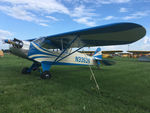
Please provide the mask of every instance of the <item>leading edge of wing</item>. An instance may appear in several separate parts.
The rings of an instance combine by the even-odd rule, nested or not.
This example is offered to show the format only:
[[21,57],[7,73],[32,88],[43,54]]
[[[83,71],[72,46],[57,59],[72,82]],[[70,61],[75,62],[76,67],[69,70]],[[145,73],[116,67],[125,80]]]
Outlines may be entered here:
[[49,36],[43,38],[48,39],[70,38],[68,37],[72,36],[79,36],[81,40],[89,46],[99,46],[110,45],[127,44],[134,42],[140,39],[145,36],[146,32],[145,28],[144,27],[140,25],[135,23],[130,23],[125,22],[121,23],[117,23],[105,25],[101,26],[93,27],[85,29],[73,31]]
[[[82,41],[82,44],[89,47],[96,46],[101,46],[114,45],[129,44],[138,40],[145,36],[146,32],[145,28],[142,26],[138,24],[132,23],[122,22],[124,23],[117,23],[101,26],[93,27],[85,29],[75,31],[53,35],[45,37],[38,38],[40,39],[38,40],[43,39],[45,40],[41,43],[46,44],[48,45],[46,46],[51,46],[51,44],[47,42],[51,42],[52,41],[54,46],[56,46],[53,48],[58,48],[58,44],[59,46],[62,42],[64,46],[67,47],[68,42],[71,40],[73,40],[73,37],[79,37],[80,41]],[[72,48],[77,47],[79,42],[77,41],[78,42],[73,42],[75,43],[71,46]],[[63,42],[62,39],[65,39]]]
[[46,36],[45,38],[60,37],[62,37],[70,35],[83,35],[90,34],[101,33],[105,33],[118,32],[125,31],[136,28],[142,28],[143,30],[143,36],[146,32],[145,28],[141,25],[134,23],[126,22],[122,22],[120,23],[116,23],[104,25],[93,27],[88,28],[79,30],[72,31],[58,34],[54,35]]

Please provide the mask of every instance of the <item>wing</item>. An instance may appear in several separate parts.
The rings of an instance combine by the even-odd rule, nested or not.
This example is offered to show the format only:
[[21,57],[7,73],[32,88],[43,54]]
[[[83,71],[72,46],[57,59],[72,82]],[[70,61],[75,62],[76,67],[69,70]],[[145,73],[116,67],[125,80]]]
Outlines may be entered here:
[[145,36],[146,32],[145,28],[143,26],[133,23],[114,23],[116,24],[111,24],[103,26],[99,26],[86,29],[69,32],[55,35],[40,38],[34,41],[39,44],[43,47],[48,48],[54,48],[52,49],[59,48],[67,48],[67,47],[69,46],[67,45],[72,43],[71,48],[78,47],[83,45],[88,47],[97,46],[116,45],[124,44],[128,44],[136,41],[140,39]]

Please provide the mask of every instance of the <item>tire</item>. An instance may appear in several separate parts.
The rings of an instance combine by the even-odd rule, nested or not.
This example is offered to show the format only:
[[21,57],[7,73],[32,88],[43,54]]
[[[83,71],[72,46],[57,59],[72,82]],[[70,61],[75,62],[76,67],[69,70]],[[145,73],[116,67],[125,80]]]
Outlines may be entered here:
[[45,71],[41,74],[40,78],[41,76],[41,79],[50,79],[51,77],[51,75],[49,71]]
[[28,67],[26,67],[22,69],[22,74],[30,74],[32,72],[30,72]]

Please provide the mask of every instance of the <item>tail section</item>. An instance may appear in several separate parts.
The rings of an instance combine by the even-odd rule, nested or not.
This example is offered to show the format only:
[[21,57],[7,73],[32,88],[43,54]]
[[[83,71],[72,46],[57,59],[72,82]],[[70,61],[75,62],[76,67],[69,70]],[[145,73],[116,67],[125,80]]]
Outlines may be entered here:
[[102,55],[101,48],[97,48],[93,56],[96,60],[102,60]]
[[102,59],[102,53],[101,48],[97,48],[97,50],[95,52],[93,56],[95,61],[96,61],[98,68],[100,65],[101,64],[108,66],[115,64],[115,63],[116,62],[105,59]]
[[93,56],[96,62],[98,69],[101,63],[100,62],[102,59],[102,55],[101,48],[97,48]]

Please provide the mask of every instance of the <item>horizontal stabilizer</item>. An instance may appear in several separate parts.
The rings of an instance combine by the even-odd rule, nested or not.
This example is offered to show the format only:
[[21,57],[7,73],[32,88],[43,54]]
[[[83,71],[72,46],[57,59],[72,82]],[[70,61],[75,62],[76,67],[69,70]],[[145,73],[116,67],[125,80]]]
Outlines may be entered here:
[[108,66],[110,66],[116,64],[116,62],[115,61],[103,59],[104,60],[99,61],[101,62],[101,64]]

